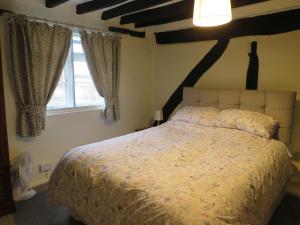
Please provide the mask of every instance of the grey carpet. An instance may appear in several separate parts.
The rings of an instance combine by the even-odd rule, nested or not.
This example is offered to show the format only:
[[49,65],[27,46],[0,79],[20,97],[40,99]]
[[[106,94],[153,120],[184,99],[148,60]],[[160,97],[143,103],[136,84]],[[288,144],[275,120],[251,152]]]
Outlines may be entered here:
[[[70,215],[67,209],[63,207],[57,206],[49,205],[47,199],[47,191],[45,191],[40,193],[32,199],[27,201],[21,202],[16,205],[17,213],[9,217],[4,218],[0,218],[0,225],[65,225],[84,225],[79,222],[74,220]],[[287,194],[275,212],[269,224],[270,225],[300,225],[300,200],[296,198]]]
[[269,224],[270,225],[300,225],[300,199],[297,198],[293,196],[287,194],[282,201],[274,213]]
[[[29,200],[17,203],[16,206],[16,212],[13,216],[13,218],[7,219],[7,224],[3,222],[3,225],[83,225],[83,224],[73,219],[67,209],[61,206],[56,206],[48,204],[47,191],[45,191],[38,194],[33,198]],[[2,224],[0,219],[0,225]]]

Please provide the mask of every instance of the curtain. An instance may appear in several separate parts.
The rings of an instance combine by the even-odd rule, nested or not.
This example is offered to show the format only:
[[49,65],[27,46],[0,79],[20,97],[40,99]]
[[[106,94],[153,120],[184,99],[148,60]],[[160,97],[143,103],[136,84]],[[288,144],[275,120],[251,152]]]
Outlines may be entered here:
[[99,95],[105,99],[105,105],[104,116],[107,121],[111,122],[119,120],[120,116],[119,107],[119,95],[118,97],[119,90],[120,68],[120,37],[116,35],[109,35],[98,33],[89,33],[85,31],[80,32],[81,37],[82,45],[85,52],[88,65],[91,75]]
[[15,88],[15,92],[17,108],[17,135],[24,137],[34,137],[40,135],[42,130],[45,129],[45,114],[47,105],[57,85],[67,58],[72,36],[72,30],[58,25],[51,26],[45,23],[41,23],[30,21],[24,16],[16,16],[8,19],[12,65],[12,75]]

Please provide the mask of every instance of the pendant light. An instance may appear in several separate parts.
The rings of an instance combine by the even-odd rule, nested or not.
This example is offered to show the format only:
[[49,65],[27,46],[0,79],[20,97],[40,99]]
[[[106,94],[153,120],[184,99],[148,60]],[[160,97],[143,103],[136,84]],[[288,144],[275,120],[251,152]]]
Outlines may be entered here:
[[194,9],[193,24],[197,26],[205,27],[216,26],[220,25],[225,24],[231,21],[232,19],[231,0],[195,0]]

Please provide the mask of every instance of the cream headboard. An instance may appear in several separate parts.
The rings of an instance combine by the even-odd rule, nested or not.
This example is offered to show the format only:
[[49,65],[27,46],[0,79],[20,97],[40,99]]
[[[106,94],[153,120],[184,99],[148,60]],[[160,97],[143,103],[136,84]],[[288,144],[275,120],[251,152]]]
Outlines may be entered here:
[[261,91],[251,90],[210,89],[192,88],[184,88],[183,95],[183,100],[182,105],[189,106],[213,106],[222,109],[237,108],[255,111],[263,113],[272,116],[279,121],[280,125],[278,133],[278,139],[289,145],[291,136],[292,120],[294,111],[294,107],[296,99],[296,92]]

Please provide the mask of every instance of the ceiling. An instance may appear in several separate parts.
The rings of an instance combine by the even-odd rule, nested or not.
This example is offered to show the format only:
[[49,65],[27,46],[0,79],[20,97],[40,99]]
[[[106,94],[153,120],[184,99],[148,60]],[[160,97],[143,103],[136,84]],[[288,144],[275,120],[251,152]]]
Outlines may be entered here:
[[[73,2],[76,6],[76,13],[79,15],[83,15],[92,12],[99,11],[100,19],[107,21],[114,19],[119,19],[120,27],[132,27],[138,30],[143,30],[156,32],[159,31],[171,30],[192,27],[192,20],[194,0],[112,0],[46,0],[46,7],[51,8],[58,7],[67,2]],[[234,19],[246,17],[251,17],[300,7],[300,0],[232,0],[233,16]]]

